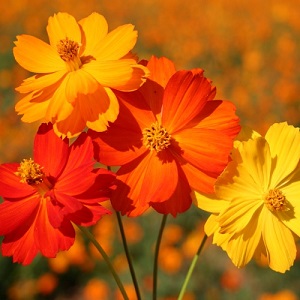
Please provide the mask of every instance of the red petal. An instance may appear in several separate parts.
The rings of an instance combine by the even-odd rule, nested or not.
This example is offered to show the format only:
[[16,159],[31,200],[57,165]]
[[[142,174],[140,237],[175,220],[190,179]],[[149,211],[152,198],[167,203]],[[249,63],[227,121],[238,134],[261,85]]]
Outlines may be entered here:
[[21,200],[17,200],[12,202],[10,201],[4,201],[0,206],[0,235],[4,235],[12,233],[20,228],[28,228],[33,222],[35,218],[40,202],[40,197],[35,195]]
[[13,256],[13,262],[17,262],[26,265],[30,264],[39,251],[35,243],[34,236],[34,227],[31,226],[27,232],[22,235],[17,237],[14,233],[6,236],[5,237],[2,243],[2,256]]
[[68,216],[71,221],[75,224],[83,226],[89,226],[93,225],[105,215],[108,214],[112,214],[109,210],[98,204],[95,204],[91,205],[86,205],[79,211],[75,212],[75,213]]
[[171,134],[181,129],[201,112],[209,97],[211,92],[211,85],[209,81],[199,73],[194,74],[190,71],[177,71],[171,78],[166,87],[163,102],[163,106],[162,123],[164,126]]
[[4,164],[0,165],[0,196],[1,196],[8,199],[25,198],[36,193],[36,189],[35,189],[31,186],[25,183],[20,182],[20,177],[16,175],[15,174],[15,173],[20,165],[21,164],[15,163],[6,163],[8,164]]
[[34,158],[35,162],[41,165],[44,169],[46,176],[51,176],[57,178],[65,166],[68,156],[69,152],[68,139],[61,140],[54,132],[52,128],[53,127],[51,123],[45,124],[45,123],[40,126],[38,131],[35,137],[34,144]]
[[39,249],[44,256],[49,257],[55,257],[57,253],[61,250],[67,250],[71,247],[74,242],[75,237],[75,233],[74,229],[69,221],[65,220],[60,228],[55,228],[50,224],[46,204],[46,200],[44,199],[45,202],[41,205],[39,213],[37,216],[34,228],[34,236],[36,244]]

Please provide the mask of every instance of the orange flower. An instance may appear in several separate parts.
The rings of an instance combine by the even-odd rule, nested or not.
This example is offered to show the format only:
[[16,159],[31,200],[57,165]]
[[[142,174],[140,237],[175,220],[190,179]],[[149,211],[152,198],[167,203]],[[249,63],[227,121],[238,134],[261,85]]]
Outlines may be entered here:
[[[235,114],[235,106],[228,101],[214,100],[215,90],[210,81],[203,76],[203,70],[195,69],[191,71],[176,71],[172,62],[164,58],[160,59],[152,57],[147,66],[151,72],[149,79],[138,91],[130,93],[117,93],[120,100],[120,113],[118,119],[106,132],[100,133],[88,131],[96,146],[96,159],[107,165],[121,166],[117,173],[119,184],[111,199],[112,204],[116,210],[131,216],[139,215],[151,206],[159,212],[175,215],[188,209],[192,202],[190,194],[192,188],[202,192],[212,193],[216,179],[224,169],[228,162],[228,157],[233,145],[233,139],[240,130],[239,121]],[[99,153],[97,146],[101,149]]]
[[52,129],[52,124],[42,124],[39,129],[34,142],[34,159],[25,159],[20,163],[8,163],[0,165],[0,195],[5,200],[0,205],[0,235],[4,236],[1,249],[4,256],[13,256],[13,261],[28,265],[40,251],[46,257],[55,257],[59,251],[67,250],[74,244],[75,232],[72,223],[83,226],[92,226],[104,215],[111,213],[98,203],[107,200],[114,185],[115,175],[106,169],[94,169],[93,149],[92,140],[83,132],[70,147],[67,137],[63,140],[55,135]]
[[16,46],[13,51],[16,60],[24,68],[31,72],[39,74],[26,79],[17,89],[20,93],[28,93],[16,106],[17,114],[23,114],[22,121],[27,122],[32,122],[42,119],[47,122],[52,122],[56,133],[60,136],[66,136],[70,137],[78,135],[86,126],[96,131],[105,131],[109,122],[114,122],[119,112],[119,105],[117,99],[112,90],[131,91],[141,86],[148,71],[145,67],[137,64],[136,59],[130,52],[136,43],[137,33],[131,24],[123,25],[108,33],[108,26],[104,17],[98,13],[94,13],[78,22],[70,15],[66,13],[59,13],[49,18],[47,29],[50,45],[32,36],[26,35],[17,36]]

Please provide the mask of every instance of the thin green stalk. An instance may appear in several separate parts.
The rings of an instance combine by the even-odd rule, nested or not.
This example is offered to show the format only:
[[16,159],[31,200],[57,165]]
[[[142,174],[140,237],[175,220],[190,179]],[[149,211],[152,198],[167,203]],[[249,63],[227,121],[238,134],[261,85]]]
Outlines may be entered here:
[[123,285],[112,264],[109,258],[104,250],[94,237],[87,228],[79,226],[78,225],[79,228],[88,239],[92,242],[104,259],[114,278],[123,296],[124,300],[129,300]]
[[141,300],[141,297],[139,289],[138,284],[136,277],[134,268],[132,262],[131,258],[127,244],[126,237],[123,226],[120,212],[117,211],[116,214],[118,222],[120,232],[122,239],[123,245],[127,259],[131,275],[135,289],[137,297],[138,300]]
[[157,298],[157,283],[158,265],[158,259],[160,246],[162,238],[163,231],[166,223],[167,218],[167,214],[164,214],[162,220],[161,225],[158,236],[156,244],[154,259],[153,278],[153,300],[156,300]]
[[182,300],[184,295],[189,281],[191,277],[193,271],[195,267],[197,261],[203,248],[205,243],[207,239],[207,235],[205,234],[202,240],[197,252],[194,257],[191,264],[184,282],[179,295],[178,300]]

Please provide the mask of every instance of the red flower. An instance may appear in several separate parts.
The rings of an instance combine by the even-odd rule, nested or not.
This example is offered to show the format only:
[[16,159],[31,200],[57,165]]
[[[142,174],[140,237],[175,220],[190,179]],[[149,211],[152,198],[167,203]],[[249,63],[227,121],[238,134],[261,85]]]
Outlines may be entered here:
[[0,165],[0,195],[4,198],[4,202],[0,205],[0,235],[5,235],[2,245],[2,255],[7,256],[13,256],[13,261],[28,265],[40,251],[45,257],[55,257],[59,250],[68,250],[72,245],[75,238],[75,232],[71,222],[78,225],[87,226],[94,224],[104,215],[111,213],[99,204],[100,201],[107,200],[114,183],[115,175],[104,169],[94,169],[93,148],[91,140],[86,133],[82,133],[70,147],[67,137],[63,140],[55,135],[51,124],[42,124],[37,132],[34,143],[34,159],[25,159],[20,163],[9,163]]
[[141,214],[150,206],[162,213],[175,215],[188,209],[192,202],[190,194],[192,188],[205,193],[212,193],[214,184],[217,178],[227,165],[229,155],[233,145],[233,140],[240,130],[239,120],[235,113],[235,108],[233,104],[227,101],[213,100],[216,92],[210,81],[203,76],[203,70],[197,68],[190,71],[176,71],[172,62],[164,58],[158,59],[153,56],[147,65],[151,75],[144,85],[137,91],[129,94],[121,93],[117,94],[120,99],[120,113],[118,119],[109,127],[108,131],[100,133],[89,131],[90,135],[101,151],[95,151],[97,160],[107,165],[121,166],[117,173],[118,185],[111,198],[112,203],[114,208],[130,216],[135,216]]

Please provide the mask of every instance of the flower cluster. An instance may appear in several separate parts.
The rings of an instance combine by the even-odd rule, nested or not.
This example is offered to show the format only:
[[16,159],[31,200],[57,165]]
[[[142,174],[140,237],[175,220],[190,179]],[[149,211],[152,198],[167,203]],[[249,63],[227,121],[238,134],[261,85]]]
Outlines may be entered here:
[[112,213],[100,203],[110,200],[113,210],[129,217],[138,217],[152,207],[159,214],[176,216],[188,210],[193,202],[200,208],[211,213],[205,227],[206,235],[213,235],[213,242],[222,247],[238,267],[244,266],[254,257],[266,256],[272,269],[283,273],[290,268],[296,257],[295,235],[300,236],[299,196],[300,180],[300,130],[286,123],[274,124],[263,138],[257,132],[241,130],[235,106],[228,100],[215,99],[217,90],[199,67],[189,70],[176,70],[174,63],[165,57],[158,58],[153,56],[148,60],[140,60],[132,51],[137,40],[137,32],[131,24],[123,25],[109,32],[107,22],[101,14],[94,13],[78,22],[68,13],[59,13],[49,18],[47,29],[49,44],[32,36],[18,35],[13,51],[16,61],[25,69],[36,74],[24,80],[16,91],[26,94],[16,105],[16,112],[23,115],[22,120],[29,123],[36,121],[42,122],[35,137],[33,158],[24,159],[19,163],[8,163],[0,165],[0,195],[4,201],[0,205],[0,235],[4,236],[1,251],[4,256],[12,256],[15,263],[30,264],[39,252],[46,257],[55,257],[59,251],[67,250],[73,245],[75,237],[74,225],[85,227],[94,225],[105,215]]

